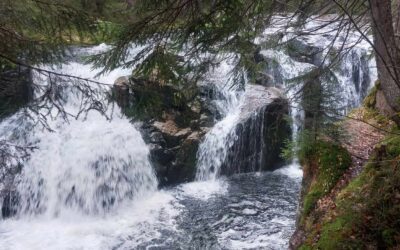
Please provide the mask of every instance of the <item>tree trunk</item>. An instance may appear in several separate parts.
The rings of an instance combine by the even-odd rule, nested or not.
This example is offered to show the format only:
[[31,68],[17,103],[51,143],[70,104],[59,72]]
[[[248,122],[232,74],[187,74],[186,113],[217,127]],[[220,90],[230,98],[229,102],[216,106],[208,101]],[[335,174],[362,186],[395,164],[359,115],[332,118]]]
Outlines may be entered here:
[[397,48],[394,27],[396,20],[394,20],[392,15],[391,0],[370,0],[372,16],[372,23],[374,34],[374,43],[376,56],[378,75],[382,92],[388,104],[392,110],[390,112],[382,110],[384,112],[393,119],[396,123],[400,125],[400,119],[399,115],[400,109],[400,54]]

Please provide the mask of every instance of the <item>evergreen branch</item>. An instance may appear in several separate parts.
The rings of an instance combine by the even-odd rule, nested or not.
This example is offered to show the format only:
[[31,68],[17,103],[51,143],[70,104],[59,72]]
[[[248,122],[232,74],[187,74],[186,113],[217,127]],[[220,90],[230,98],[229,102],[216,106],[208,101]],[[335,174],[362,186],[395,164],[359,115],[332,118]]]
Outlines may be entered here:
[[2,54],[0,54],[0,58],[2,58],[16,65],[22,66],[39,72],[43,72],[49,74],[49,75],[53,75],[61,77],[65,77],[79,80],[87,82],[93,83],[104,86],[113,86],[113,84],[104,83],[87,78],[83,78],[78,76],[75,76],[67,74],[60,73],[53,71],[48,70],[30,65],[16,60],[14,60]]

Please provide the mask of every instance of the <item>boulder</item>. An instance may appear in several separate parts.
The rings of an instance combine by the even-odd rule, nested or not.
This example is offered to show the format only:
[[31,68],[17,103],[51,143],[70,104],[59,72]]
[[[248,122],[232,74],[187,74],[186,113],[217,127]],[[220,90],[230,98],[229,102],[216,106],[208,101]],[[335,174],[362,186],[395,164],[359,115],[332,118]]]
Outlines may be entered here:
[[245,99],[239,115],[240,121],[236,127],[236,133],[237,139],[230,148],[225,162],[221,168],[221,173],[227,175],[237,173],[257,171],[273,170],[285,164],[285,162],[280,156],[286,139],[291,139],[291,130],[289,122],[285,118],[289,113],[289,104],[282,91],[276,88],[267,88],[263,86],[255,85],[248,85],[244,97]]
[[210,100],[223,97],[218,96],[218,91],[212,87],[202,86],[194,88],[182,90],[176,86],[169,84],[159,84],[159,83],[126,77],[122,77],[115,80],[114,96],[118,104],[127,116],[133,118],[135,122],[140,122],[139,127],[145,142],[149,145],[150,151],[150,158],[157,174],[160,186],[171,185],[194,180],[196,169],[196,157],[198,147],[204,135],[213,124],[217,115],[216,109]]
[[128,76],[122,76],[118,78],[117,78],[114,83],[113,94],[114,98],[120,107],[125,107],[129,106],[130,97],[129,96],[129,89],[130,81]]
[[318,66],[322,63],[323,57],[323,48],[321,48],[317,47],[299,39],[291,39],[287,44],[287,52],[290,57],[295,60],[299,62],[309,63]]
[[183,128],[179,127],[173,120],[168,120],[164,121],[155,121],[142,125],[141,129],[145,142],[149,144],[150,148],[150,157],[158,177],[161,186],[169,185],[192,181],[194,179],[196,170],[196,161],[197,149],[203,137],[209,129],[207,128],[199,127],[199,129],[195,130],[189,127]]

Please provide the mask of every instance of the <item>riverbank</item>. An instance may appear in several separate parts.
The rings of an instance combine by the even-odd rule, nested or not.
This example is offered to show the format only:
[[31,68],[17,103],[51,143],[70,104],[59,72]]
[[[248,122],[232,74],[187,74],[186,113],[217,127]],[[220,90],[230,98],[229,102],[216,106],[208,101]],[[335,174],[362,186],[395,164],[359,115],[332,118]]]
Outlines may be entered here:
[[400,226],[397,219],[400,213],[400,175],[398,171],[400,164],[400,136],[399,129],[384,116],[376,112],[376,106],[380,105],[376,95],[379,91],[378,85],[365,100],[363,106],[352,111],[349,116],[339,124],[345,136],[337,143],[324,139],[319,140],[320,146],[306,154],[302,161],[304,169],[304,176],[301,206],[296,233],[291,237],[291,249],[397,249],[400,243]]

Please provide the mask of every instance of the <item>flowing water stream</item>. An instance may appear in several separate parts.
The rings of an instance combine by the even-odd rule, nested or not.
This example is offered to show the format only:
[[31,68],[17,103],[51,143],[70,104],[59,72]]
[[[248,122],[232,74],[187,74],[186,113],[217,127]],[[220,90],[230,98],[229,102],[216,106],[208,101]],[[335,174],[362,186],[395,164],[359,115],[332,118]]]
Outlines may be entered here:
[[[54,131],[49,131],[34,125],[19,112],[0,123],[0,138],[12,140],[16,143],[35,143],[38,148],[23,165],[22,172],[16,178],[16,188],[20,196],[16,216],[0,221],[0,249],[204,249],[284,249],[294,229],[302,172],[296,160],[289,165],[273,172],[240,174],[229,177],[219,177],[219,170],[227,155],[227,146],[236,141],[235,128],[243,98],[247,90],[241,91],[226,88],[226,75],[230,68],[229,62],[225,62],[211,74],[209,80],[219,86],[225,98],[218,105],[223,117],[206,136],[199,149],[196,181],[157,191],[157,180],[149,160],[149,151],[138,130],[122,114],[117,106],[105,112],[114,119],[109,120],[94,110],[86,116],[66,121],[60,118],[52,119],[48,124]],[[367,82],[369,88],[375,76],[371,66],[361,59],[369,50],[362,46],[344,61],[342,69],[336,73],[343,96],[343,101],[351,106],[359,104],[362,94],[361,82]],[[261,53],[279,60],[281,77],[286,81],[312,68],[312,64],[296,62],[281,52],[265,50]],[[60,72],[83,77],[93,78],[97,73],[90,66],[73,60],[53,70]],[[77,113],[81,104],[81,95],[66,87],[61,93],[69,112]],[[301,126],[302,112],[294,102],[290,111],[294,122],[292,127],[294,138]],[[112,84],[120,75],[129,75],[129,70],[119,69],[99,78],[98,81]],[[48,79],[38,76],[34,80],[41,84],[49,84]],[[81,49],[82,54],[90,53],[103,48]],[[296,90],[290,89],[288,95],[292,95]]]

